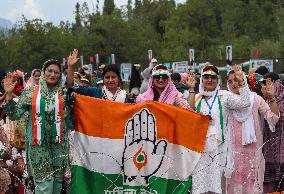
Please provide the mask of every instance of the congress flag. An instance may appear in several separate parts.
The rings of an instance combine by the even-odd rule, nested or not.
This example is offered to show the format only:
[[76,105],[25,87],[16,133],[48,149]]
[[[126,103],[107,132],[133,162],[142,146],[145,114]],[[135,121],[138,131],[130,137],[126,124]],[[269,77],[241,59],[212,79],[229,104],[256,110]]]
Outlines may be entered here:
[[136,104],[126,104],[109,101],[78,95],[76,94],[74,108],[75,127],[72,168],[71,193],[76,194],[105,194],[134,193],[155,194],[166,193],[187,194],[188,190],[191,186],[191,174],[195,167],[199,159],[204,148],[208,125],[208,117],[198,114],[194,112],[158,102],[148,102]]

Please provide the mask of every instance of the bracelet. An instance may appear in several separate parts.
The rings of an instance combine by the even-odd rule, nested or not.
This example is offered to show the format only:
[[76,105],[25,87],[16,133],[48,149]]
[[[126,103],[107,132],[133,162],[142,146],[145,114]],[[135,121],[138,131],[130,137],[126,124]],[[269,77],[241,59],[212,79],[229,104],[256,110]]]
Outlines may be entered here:
[[195,95],[195,91],[189,91],[189,93],[194,93]]

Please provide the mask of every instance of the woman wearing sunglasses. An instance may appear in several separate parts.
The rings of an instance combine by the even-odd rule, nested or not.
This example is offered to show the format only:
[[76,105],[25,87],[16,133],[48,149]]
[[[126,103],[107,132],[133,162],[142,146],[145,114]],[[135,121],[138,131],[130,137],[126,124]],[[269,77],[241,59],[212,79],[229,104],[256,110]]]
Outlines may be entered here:
[[175,105],[184,108],[189,109],[189,107],[188,103],[183,97],[181,93],[180,94],[171,80],[170,75],[170,74],[167,68],[163,65],[158,65],[153,68],[149,81],[148,85],[148,89],[143,93],[137,96],[136,101],[137,102],[143,102],[152,100],[162,102],[168,104]]
[[[268,103],[260,96],[254,92],[250,92],[250,101],[251,105],[247,108],[244,108],[240,110],[234,110],[230,112],[231,123],[230,123],[232,135],[232,144],[231,165],[233,172],[228,185],[228,193],[263,193],[264,163],[264,158],[262,153],[263,137],[261,124],[264,118],[269,126],[268,131],[275,132],[275,126],[279,119],[279,112],[275,98],[274,85],[271,81],[267,81],[267,85],[261,88],[266,99],[270,99]],[[239,95],[239,86],[235,78],[235,70],[228,71],[227,80],[227,87],[230,92]]]
[[[249,88],[244,85],[243,78],[243,73],[240,69],[240,67],[235,67],[236,71],[235,77],[240,88],[240,95],[236,95],[232,93],[220,89],[220,83],[221,81],[218,69],[212,65],[208,65],[203,68],[201,74],[199,90],[200,93],[195,96],[195,103],[196,111],[206,115],[209,115],[210,119],[204,152],[201,157],[193,173],[192,178],[193,183],[192,188],[192,193],[197,194],[210,192],[217,193],[222,193],[221,180],[222,175],[225,168],[228,145],[230,145],[230,136],[227,130],[228,114],[230,109],[241,109],[250,106],[249,95]],[[194,107],[194,104],[190,105]],[[189,89],[195,88],[193,87]]]

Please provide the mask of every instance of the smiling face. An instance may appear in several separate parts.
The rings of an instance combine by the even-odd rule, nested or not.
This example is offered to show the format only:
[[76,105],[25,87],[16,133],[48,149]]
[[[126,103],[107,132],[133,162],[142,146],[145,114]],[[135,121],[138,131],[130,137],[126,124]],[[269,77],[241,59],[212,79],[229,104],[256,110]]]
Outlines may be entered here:
[[104,78],[104,84],[108,90],[114,90],[118,88],[120,84],[119,76],[114,72],[113,71],[109,71],[105,73]]
[[33,76],[36,83],[37,85],[39,82],[39,81],[41,73],[40,71],[35,71]]
[[156,89],[164,90],[168,83],[169,78],[168,75],[154,75],[153,78],[153,84]]
[[233,74],[229,74],[227,82],[228,84],[228,88],[229,86],[230,91],[236,94],[239,94],[239,86],[237,80],[235,79],[234,72]]
[[60,74],[60,71],[59,66],[55,64],[50,64],[52,65],[49,65],[46,69],[44,73],[45,73],[45,80],[48,86],[55,86],[59,80],[61,72]]
[[205,91],[214,91],[216,88],[218,84],[218,78],[219,80],[218,76],[214,75],[204,75],[202,76],[202,80],[203,86]]

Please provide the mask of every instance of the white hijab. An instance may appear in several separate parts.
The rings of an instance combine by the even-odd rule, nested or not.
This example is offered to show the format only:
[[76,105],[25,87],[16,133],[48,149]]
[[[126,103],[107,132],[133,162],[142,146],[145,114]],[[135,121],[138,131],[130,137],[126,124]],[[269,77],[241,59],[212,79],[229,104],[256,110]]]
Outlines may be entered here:
[[[217,98],[216,101],[214,103],[211,111],[212,113],[211,115],[212,119],[209,124],[207,135],[207,139],[208,137],[210,141],[215,141],[215,144],[214,142],[210,143],[209,150],[213,150],[217,148],[216,146],[220,144],[222,141],[222,131],[220,121],[220,113],[219,106]],[[219,75],[218,78],[218,84],[214,91],[205,91],[204,86],[202,82],[202,78],[204,67],[201,72],[200,82],[199,87],[199,94],[198,96],[202,95],[201,96],[210,97],[209,101],[211,102],[218,91],[217,97],[221,95],[221,92],[219,91],[221,87],[220,86],[221,80]],[[202,105],[200,112],[204,114],[208,114],[208,108],[206,104],[203,107]],[[195,103],[197,107],[197,104],[201,101]],[[202,101],[202,97],[201,98]]]
[[[247,145],[256,142],[256,140],[255,127],[253,117],[253,109],[254,99],[256,94],[254,92],[250,92],[250,107],[241,109],[242,110],[233,110],[233,116],[238,122],[242,123],[242,145]],[[245,75],[244,78],[245,84],[247,87],[247,80]],[[232,92],[229,87],[228,82],[227,84],[227,89],[231,92]]]

